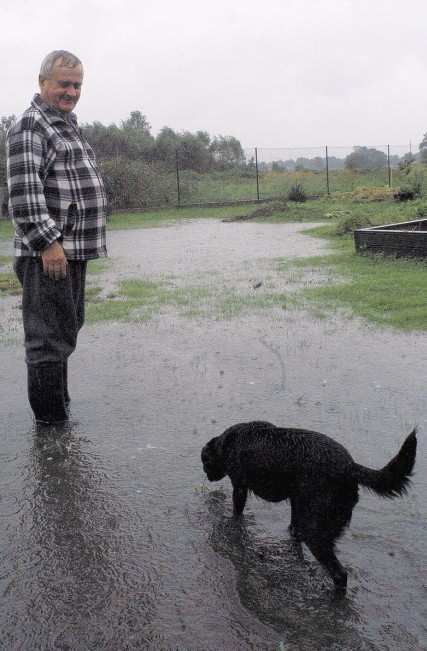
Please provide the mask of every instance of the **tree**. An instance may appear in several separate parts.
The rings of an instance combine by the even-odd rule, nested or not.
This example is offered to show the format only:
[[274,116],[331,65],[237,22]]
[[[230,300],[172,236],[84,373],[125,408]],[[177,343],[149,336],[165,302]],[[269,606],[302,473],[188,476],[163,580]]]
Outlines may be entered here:
[[387,168],[388,163],[386,154],[374,148],[360,147],[355,147],[353,153],[348,155],[345,160],[345,168],[354,171],[370,171]]
[[196,134],[186,131],[180,135],[178,148],[179,164],[181,169],[190,169],[201,173],[209,171],[213,166],[213,159],[210,150],[210,135],[206,132],[198,131]]
[[126,120],[122,122],[122,128],[125,129],[129,128],[147,132],[150,133],[151,127],[147,120],[145,115],[142,115],[139,110],[131,111],[130,117]]
[[219,135],[214,138],[210,146],[210,150],[213,155],[215,160],[222,166],[228,167],[243,164],[245,159],[243,150],[240,141],[230,135],[225,137]]
[[427,133],[425,133],[421,142],[419,146],[420,154],[420,158],[422,163],[427,164]]
[[170,168],[174,168],[176,164],[176,152],[179,146],[180,136],[172,128],[164,126],[160,131],[155,139],[153,149],[154,155],[157,160],[162,161]]
[[7,131],[10,127],[15,121],[15,115],[9,116],[3,116],[0,120],[0,188],[7,186],[6,169],[6,162],[5,143],[6,135]]
[[127,158],[128,156],[128,148],[124,132],[114,124],[107,126],[98,121],[96,121],[91,124],[85,124],[82,128],[85,136],[99,159],[117,157],[121,156]]

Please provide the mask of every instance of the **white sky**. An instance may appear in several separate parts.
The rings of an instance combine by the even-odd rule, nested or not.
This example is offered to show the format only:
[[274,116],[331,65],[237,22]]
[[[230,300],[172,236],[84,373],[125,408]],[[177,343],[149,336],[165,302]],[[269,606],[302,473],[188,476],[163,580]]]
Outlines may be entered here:
[[76,112],[80,122],[120,123],[134,110],[140,110],[152,127],[153,136],[165,125],[179,131],[206,131],[211,135],[235,136],[244,147],[370,146],[410,144],[415,152],[427,128],[427,0],[71,0],[0,0],[0,77],[1,83],[0,116],[22,113],[38,88],[37,78],[42,58],[53,49],[66,49],[77,55],[84,64],[85,82]]

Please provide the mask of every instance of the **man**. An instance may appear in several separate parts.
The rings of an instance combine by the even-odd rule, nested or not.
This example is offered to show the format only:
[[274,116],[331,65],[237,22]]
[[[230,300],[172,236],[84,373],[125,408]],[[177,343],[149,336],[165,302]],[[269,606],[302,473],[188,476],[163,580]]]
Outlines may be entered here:
[[68,420],[67,360],[76,347],[78,332],[83,324],[86,265],[88,260],[106,256],[105,233],[106,202],[104,189],[93,152],[78,126],[73,110],[79,100],[83,81],[83,66],[75,55],[63,50],[50,53],[43,61],[39,77],[40,94],[35,95],[31,105],[9,130],[6,140],[9,208],[15,227],[15,250],[14,269],[23,288],[22,303],[29,401],[37,423],[56,424]]

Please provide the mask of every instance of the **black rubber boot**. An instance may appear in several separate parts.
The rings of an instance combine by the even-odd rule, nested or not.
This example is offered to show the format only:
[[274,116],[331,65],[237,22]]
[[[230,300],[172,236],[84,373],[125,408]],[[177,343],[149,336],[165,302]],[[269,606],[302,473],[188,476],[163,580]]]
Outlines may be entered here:
[[64,396],[63,371],[63,363],[46,363],[36,365],[30,364],[27,366],[28,370],[28,391],[29,401],[37,424],[52,425],[57,425],[68,421],[68,414],[66,408]]

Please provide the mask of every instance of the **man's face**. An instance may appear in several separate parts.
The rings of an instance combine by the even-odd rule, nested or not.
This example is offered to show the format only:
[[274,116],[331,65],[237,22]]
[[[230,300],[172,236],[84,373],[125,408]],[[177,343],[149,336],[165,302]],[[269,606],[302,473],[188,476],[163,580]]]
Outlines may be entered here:
[[81,93],[81,86],[83,82],[83,69],[80,64],[75,67],[65,67],[61,66],[62,61],[60,58],[56,63],[50,78],[45,78],[40,74],[39,81],[41,91],[40,95],[41,99],[52,107],[64,114],[71,112],[74,108],[78,101]]

